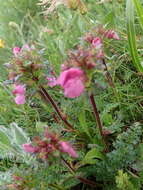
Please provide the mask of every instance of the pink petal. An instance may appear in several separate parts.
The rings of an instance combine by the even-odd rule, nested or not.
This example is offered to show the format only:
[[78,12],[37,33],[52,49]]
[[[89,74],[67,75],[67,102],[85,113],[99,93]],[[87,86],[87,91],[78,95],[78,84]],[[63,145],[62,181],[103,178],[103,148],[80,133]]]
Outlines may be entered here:
[[16,85],[15,84],[15,89],[13,90],[13,94],[22,95],[26,94],[25,93],[25,86],[20,84]]
[[99,37],[95,37],[92,41],[92,46],[97,49],[101,48],[102,44],[101,39]]
[[83,71],[81,69],[77,68],[71,68],[67,70],[62,72],[60,76],[57,80],[57,84],[61,85],[64,89],[64,93],[66,97],[73,98],[77,97],[81,95],[81,93],[83,93],[85,86],[84,88],[84,84],[83,82],[85,77]]
[[13,53],[15,57],[20,53],[21,49],[21,48],[17,46],[13,48]]
[[83,83],[80,79],[76,78],[77,79],[72,79],[68,81],[64,87],[64,95],[69,98],[74,98],[78,97],[84,92],[84,88],[85,88]]
[[120,39],[117,33],[113,30],[108,30],[104,33],[105,37],[106,37],[110,39],[120,40]]
[[24,104],[25,102],[25,96],[23,95],[17,95],[15,98],[15,103],[19,105],[20,104]]
[[120,40],[120,38],[116,32],[115,32],[113,36],[114,39],[116,40]]
[[62,142],[59,142],[60,148],[61,151],[69,154],[71,157],[75,158],[79,157],[78,156],[76,152],[73,148],[70,143],[64,141],[60,141]]
[[67,70],[62,72],[60,76],[57,81],[57,84],[61,85],[63,88],[64,86],[68,80],[72,79],[76,77],[79,77],[77,78],[82,77],[84,76],[82,75],[84,75],[82,70],[78,68],[71,68]]
[[23,144],[22,146],[24,151],[26,152],[33,153],[37,152],[37,148],[32,146],[31,144]]

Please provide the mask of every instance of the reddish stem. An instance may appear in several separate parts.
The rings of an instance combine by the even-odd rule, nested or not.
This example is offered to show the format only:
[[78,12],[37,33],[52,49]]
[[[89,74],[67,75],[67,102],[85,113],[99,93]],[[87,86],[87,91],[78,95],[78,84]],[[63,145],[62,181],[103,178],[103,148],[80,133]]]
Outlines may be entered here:
[[104,66],[105,75],[107,80],[107,81],[112,88],[115,88],[115,84],[114,83],[111,75],[108,70],[105,60],[106,59],[102,59],[102,63]]
[[53,99],[45,89],[44,87],[40,86],[40,90],[39,91],[42,97],[49,103],[50,101],[50,103],[53,107],[55,110],[57,114],[65,124],[68,128],[73,130],[74,128],[67,120],[65,116],[63,115],[61,111],[58,107],[54,100]]
[[90,96],[90,101],[93,108],[94,113],[98,128],[99,128],[99,131],[102,138],[103,143],[104,143],[106,149],[105,149],[107,153],[108,151],[108,147],[105,137],[103,133],[103,128],[100,118],[98,110],[94,99],[94,95],[92,93]]
[[[97,186],[96,183],[92,181],[87,179],[80,176],[76,176],[74,177],[83,183],[91,186],[92,187],[96,187]],[[65,165],[69,170],[73,175],[75,173],[75,169],[62,157],[61,156],[63,162],[64,162]]]

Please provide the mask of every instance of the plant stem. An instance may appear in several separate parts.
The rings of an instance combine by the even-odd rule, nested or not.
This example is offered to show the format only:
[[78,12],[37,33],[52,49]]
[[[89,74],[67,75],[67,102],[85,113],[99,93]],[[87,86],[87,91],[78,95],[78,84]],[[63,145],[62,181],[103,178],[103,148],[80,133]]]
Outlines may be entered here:
[[118,102],[120,102],[120,98],[115,85],[113,81],[113,79],[109,71],[108,70],[107,63],[106,65],[105,59],[102,59],[102,63],[104,66],[105,76],[109,85],[112,87],[113,91],[114,94]]
[[102,63],[104,66],[105,75],[107,80],[109,84],[112,88],[115,88],[115,84],[114,83],[111,75],[109,71],[108,70],[105,60],[106,59],[102,59]]
[[41,86],[38,88],[40,88],[39,92],[40,94],[47,102],[51,104],[54,109],[59,117],[65,124],[68,128],[73,130],[74,128],[67,120],[65,116],[64,116],[59,108],[53,99],[45,89],[45,88]]
[[[95,187],[98,185],[96,183],[92,181],[87,179],[80,176],[76,176],[74,177],[83,183],[92,186],[90,187]],[[62,156],[61,158],[65,165],[69,170],[71,173],[75,175],[75,170]]]
[[103,133],[103,127],[100,119],[99,112],[98,112],[96,104],[94,99],[94,95],[92,93],[89,98],[90,98],[90,101],[93,108],[94,113],[98,128],[99,128],[99,131],[102,138],[103,144],[104,142],[106,152],[108,152],[108,147],[105,137]]
[[70,171],[72,174],[75,174],[75,170],[62,156],[61,158],[62,160],[66,166]]
[[83,183],[91,186],[92,187],[97,187],[97,184],[96,183],[92,181],[79,176],[75,177]]

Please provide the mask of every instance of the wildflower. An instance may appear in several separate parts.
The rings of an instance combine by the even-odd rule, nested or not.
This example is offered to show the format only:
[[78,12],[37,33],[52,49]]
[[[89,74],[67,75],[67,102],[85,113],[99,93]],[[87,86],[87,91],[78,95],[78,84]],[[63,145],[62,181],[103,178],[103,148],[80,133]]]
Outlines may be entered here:
[[17,85],[16,83],[15,88],[13,91],[13,95],[14,93],[16,95],[15,100],[16,104],[24,104],[25,102],[25,89],[24,85],[19,84]]
[[32,146],[31,144],[23,144],[22,146],[25,152],[32,153],[33,153],[37,152],[37,148]]
[[57,81],[55,77],[51,76],[53,77],[46,77],[46,78],[48,81],[48,86],[53,87],[56,85],[57,85]]
[[30,144],[23,144],[22,146],[23,148],[26,152],[33,153],[37,154],[39,158],[44,159],[44,160],[49,158],[50,155],[55,156],[60,155],[56,153],[58,152],[57,151],[62,153],[66,153],[70,156],[74,158],[78,157],[76,152],[71,145],[71,144],[65,141],[62,141],[60,140],[58,135],[54,133],[51,133],[46,130],[44,134],[44,139],[42,139],[39,137],[35,137],[33,140],[34,146],[33,146]]
[[13,48],[13,53],[15,57],[20,53],[21,49],[20,47],[16,46]]
[[24,104],[25,102],[25,96],[23,95],[17,95],[15,98],[15,103],[19,105],[20,104]]
[[95,37],[92,41],[92,46],[97,49],[100,49],[102,45],[101,39],[99,37]]
[[84,91],[85,88],[84,83],[84,78],[85,78],[84,74],[82,70],[78,68],[71,68],[67,70],[62,72],[57,81],[57,84],[61,85],[64,89],[64,94],[66,97],[73,98],[80,96]]
[[117,33],[113,30],[107,30],[106,32],[105,30],[104,36],[107,38],[111,39],[120,40],[120,39]]
[[4,42],[1,38],[0,40],[0,48],[4,48],[5,47]]
[[15,89],[13,90],[13,94],[17,94],[22,95],[26,92],[25,91],[24,85],[22,85],[18,84],[20,85],[15,85]]
[[79,157],[78,156],[76,152],[71,145],[72,144],[68,144],[70,143],[64,141],[60,141],[59,143],[60,147],[60,150],[63,152],[68,153],[71,157],[75,158]]

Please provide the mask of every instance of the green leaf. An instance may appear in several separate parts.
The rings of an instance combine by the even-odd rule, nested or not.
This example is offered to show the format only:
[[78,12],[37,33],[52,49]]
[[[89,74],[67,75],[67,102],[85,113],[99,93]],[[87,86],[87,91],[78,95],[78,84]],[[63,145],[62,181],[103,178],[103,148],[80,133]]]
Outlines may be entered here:
[[135,28],[134,19],[134,6],[132,0],[127,0],[126,6],[126,10],[127,26],[128,40],[129,44],[129,48],[133,63],[137,70],[137,71],[142,72],[143,72],[143,68],[140,61],[137,49],[136,40]]
[[23,128],[18,127],[16,123],[12,123],[11,126],[12,137],[14,138],[14,142],[18,145],[21,145],[28,142],[29,140],[29,139],[26,134],[22,129]]
[[10,137],[8,136],[7,131],[8,130],[4,130],[6,129],[2,126],[0,126],[0,142],[2,142],[4,144],[9,145],[7,146],[11,145]]
[[80,125],[85,133],[91,138],[88,128],[88,126],[86,122],[85,111],[86,110],[82,110],[79,114],[78,118],[80,123]]
[[90,150],[85,156],[82,162],[84,164],[95,164],[96,163],[96,159],[100,159],[103,160],[104,159],[104,155],[96,148],[94,148]]
[[44,127],[48,125],[46,124],[48,123],[44,122],[37,121],[36,124],[36,128],[37,132],[44,132],[45,128]]
[[140,0],[133,0],[133,2],[134,4],[139,18],[142,29],[143,29],[143,8],[141,4]]

